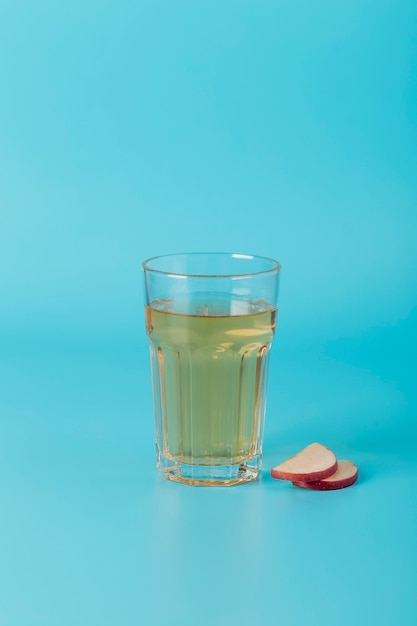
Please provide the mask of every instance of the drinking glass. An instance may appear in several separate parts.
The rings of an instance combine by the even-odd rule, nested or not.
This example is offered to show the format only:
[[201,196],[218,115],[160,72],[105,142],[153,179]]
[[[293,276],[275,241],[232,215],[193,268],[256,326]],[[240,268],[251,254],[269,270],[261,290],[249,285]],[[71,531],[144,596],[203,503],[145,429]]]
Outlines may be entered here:
[[280,263],[270,258],[238,254],[214,253],[192,253],[154,257],[144,262],[146,302],[145,313],[147,334],[149,339],[153,389],[157,466],[167,479],[194,485],[233,485],[257,479],[261,464],[269,354],[276,325]]

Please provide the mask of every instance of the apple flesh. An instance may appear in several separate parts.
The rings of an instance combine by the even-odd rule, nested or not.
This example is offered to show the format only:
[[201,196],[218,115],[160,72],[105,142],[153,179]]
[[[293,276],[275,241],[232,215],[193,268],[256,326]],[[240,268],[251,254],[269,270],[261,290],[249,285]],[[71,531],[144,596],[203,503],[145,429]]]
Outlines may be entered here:
[[294,486],[315,490],[332,490],[341,489],[350,486],[356,482],[358,475],[358,468],[353,462],[345,460],[338,461],[338,466],[336,472],[328,478],[312,481],[293,481]]
[[313,443],[271,470],[271,476],[276,479],[287,480],[294,482],[302,482],[319,481],[328,477],[335,473],[338,465],[337,460],[333,452],[319,443]]

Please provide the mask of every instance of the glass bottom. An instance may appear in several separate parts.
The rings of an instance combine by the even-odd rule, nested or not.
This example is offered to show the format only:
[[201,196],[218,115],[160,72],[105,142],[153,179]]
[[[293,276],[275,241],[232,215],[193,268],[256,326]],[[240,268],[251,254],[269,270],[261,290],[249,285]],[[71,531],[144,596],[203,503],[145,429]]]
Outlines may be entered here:
[[207,465],[187,464],[176,461],[161,455],[158,459],[158,467],[164,476],[169,480],[183,483],[195,486],[231,486],[249,482],[256,480],[258,476],[261,463],[261,455],[252,458],[237,464]]

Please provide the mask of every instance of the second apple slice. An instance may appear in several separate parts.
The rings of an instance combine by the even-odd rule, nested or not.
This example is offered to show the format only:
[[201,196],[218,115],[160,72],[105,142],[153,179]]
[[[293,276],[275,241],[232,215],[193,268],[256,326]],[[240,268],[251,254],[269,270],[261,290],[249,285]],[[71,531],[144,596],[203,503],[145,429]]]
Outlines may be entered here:
[[350,461],[340,460],[338,463],[337,471],[331,476],[325,479],[321,479],[316,481],[294,481],[293,484],[298,487],[322,491],[327,490],[335,490],[344,488],[352,485],[356,482],[358,475],[358,469],[356,465]]

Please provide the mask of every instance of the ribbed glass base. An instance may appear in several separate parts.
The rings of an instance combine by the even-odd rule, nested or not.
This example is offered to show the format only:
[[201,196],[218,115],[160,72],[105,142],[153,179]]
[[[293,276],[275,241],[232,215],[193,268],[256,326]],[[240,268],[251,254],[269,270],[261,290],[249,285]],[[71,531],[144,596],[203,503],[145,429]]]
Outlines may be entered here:
[[160,470],[167,479],[195,486],[231,486],[256,480],[258,476],[261,463],[261,456],[254,457],[247,461],[243,461],[237,464],[229,465],[191,465],[175,461],[161,456],[159,459],[158,466]]

